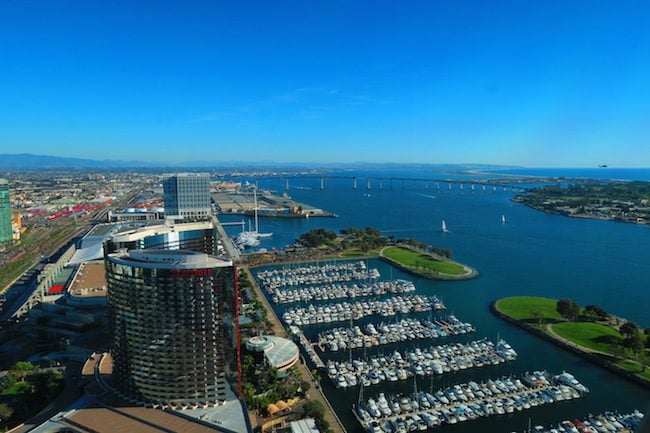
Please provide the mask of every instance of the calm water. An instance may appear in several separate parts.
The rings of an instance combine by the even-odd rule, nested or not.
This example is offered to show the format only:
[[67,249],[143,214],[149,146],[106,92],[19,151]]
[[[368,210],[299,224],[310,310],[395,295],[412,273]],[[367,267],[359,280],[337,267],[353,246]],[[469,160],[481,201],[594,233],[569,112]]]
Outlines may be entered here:
[[[477,279],[463,282],[436,282],[420,279],[414,279],[420,293],[434,293],[443,297],[449,311],[474,324],[478,331],[471,339],[484,337],[495,338],[498,333],[510,342],[520,355],[516,362],[435,377],[435,388],[472,380],[483,380],[534,369],[546,369],[553,373],[568,370],[592,390],[582,399],[539,407],[513,415],[471,422],[437,429],[444,432],[506,432],[523,430],[531,417],[534,423],[548,423],[610,409],[627,410],[646,407],[650,401],[649,392],[515,327],[493,316],[488,309],[490,301],[509,295],[532,295],[573,298],[582,305],[596,304],[615,314],[635,321],[643,326],[650,326],[650,231],[644,226],[601,221],[575,219],[541,213],[512,202],[510,192],[477,192],[428,188],[394,184],[394,189],[352,190],[350,180],[327,180],[325,191],[318,189],[318,179],[292,180],[291,197],[339,214],[338,219],[261,219],[261,231],[274,231],[273,238],[262,243],[265,248],[282,247],[312,228],[376,227],[389,236],[415,238],[433,245],[452,249],[455,258],[477,268],[482,275]],[[322,386],[350,432],[360,430],[350,411],[357,398],[357,390],[338,391],[325,379]],[[411,391],[413,382],[368,387],[364,391],[366,398],[385,390],[390,393]],[[411,278],[381,262],[371,262],[381,270],[383,278],[398,277]],[[440,344],[469,339],[465,336],[423,341],[419,345]],[[280,190],[285,186],[281,180],[260,181],[260,187]],[[439,177],[434,173],[402,173],[414,177]],[[321,329],[307,326],[304,333],[313,337]],[[443,234],[438,231],[444,218],[451,233]],[[384,351],[404,349],[404,345],[383,346]],[[432,384],[426,378],[419,386],[426,389]],[[507,223],[501,224],[501,215],[506,215]],[[241,217],[228,217],[223,220],[239,220]],[[328,355],[343,358],[347,354]]]

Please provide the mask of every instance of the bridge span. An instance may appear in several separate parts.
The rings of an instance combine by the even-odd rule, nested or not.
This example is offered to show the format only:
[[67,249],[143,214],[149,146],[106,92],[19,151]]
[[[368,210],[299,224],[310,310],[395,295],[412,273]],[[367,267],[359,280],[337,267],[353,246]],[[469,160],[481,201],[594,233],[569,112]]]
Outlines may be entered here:
[[[494,179],[486,180],[452,179],[421,178],[409,177],[375,176],[331,175],[306,175],[281,176],[257,176],[253,178],[257,186],[258,180],[284,180],[286,190],[291,189],[291,180],[306,179],[318,179],[320,190],[326,189],[326,180],[341,179],[350,180],[352,189],[359,189],[364,183],[367,190],[374,189],[394,189],[398,187],[402,189],[411,188],[419,188],[439,190],[443,189],[452,190],[452,189],[478,191],[500,191],[525,192],[530,188],[523,186],[524,182],[516,181],[512,179]],[[526,183],[531,183],[528,179]]]

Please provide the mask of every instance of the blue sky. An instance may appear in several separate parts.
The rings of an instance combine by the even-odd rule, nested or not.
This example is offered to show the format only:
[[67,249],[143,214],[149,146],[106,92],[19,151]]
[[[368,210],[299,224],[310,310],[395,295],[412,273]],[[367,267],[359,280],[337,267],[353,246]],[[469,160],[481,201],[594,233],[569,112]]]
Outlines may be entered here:
[[167,161],[228,160],[417,162],[444,163],[497,163],[533,166],[650,166],[650,3],[646,1],[551,0],[535,1],[462,0],[436,1],[235,1],[48,1],[8,0],[0,2],[0,153],[26,152],[77,157]]

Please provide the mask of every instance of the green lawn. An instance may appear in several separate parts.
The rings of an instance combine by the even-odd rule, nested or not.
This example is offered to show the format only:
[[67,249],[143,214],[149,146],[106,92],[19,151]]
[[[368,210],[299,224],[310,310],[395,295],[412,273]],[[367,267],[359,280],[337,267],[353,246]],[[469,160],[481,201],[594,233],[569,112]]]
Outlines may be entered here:
[[537,319],[534,314],[537,310],[541,319],[561,319],[561,315],[556,310],[557,300],[540,297],[532,297],[522,296],[520,297],[508,297],[497,301],[496,306],[500,311],[509,316],[518,320]]
[[461,266],[455,263],[443,260],[438,260],[429,255],[413,250],[401,247],[389,247],[384,249],[384,256],[417,271],[421,270],[425,272],[429,271],[434,273],[438,273],[452,275],[460,275],[465,273],[465,269]]
[[641,367],[639,364],[629,361],[625,360],[618,363],[617,364],[617,365],[627,370],[643,377],[650,380],[650,369],[646,369],[646,371],[642,373],[641,372]]
[[590,322],[564,322],[553,324],[552,327],[553,331],[560,336],[581,346],[594,350],[616,354],[620,354],[620,347],[614,344],[620,343],[623,337],[617,330],[609,326]]
[[345,257],[353,257],[374,256],[378,256],[379,254],[379,249],[372,249],[368,251],[365,252],[357,248],[353,248],[346,250],[341,253],[340,256]]

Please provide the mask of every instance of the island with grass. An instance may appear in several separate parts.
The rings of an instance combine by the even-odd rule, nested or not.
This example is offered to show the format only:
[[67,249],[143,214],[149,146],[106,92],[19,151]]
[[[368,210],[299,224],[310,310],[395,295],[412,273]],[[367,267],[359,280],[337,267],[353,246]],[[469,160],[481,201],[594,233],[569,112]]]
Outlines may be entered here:
[[382,248],[379,253],[380,258],[390,263],[407,272],[430,279],[451,280],[460,280],[474,278],[478,276],[478,272],[474,269],[468,266],[454,261],[449,257],[441,255],[433,251],[429,248],[419,248],[407,243],[399,243],[395,245]]
[[321,228],[314,229],[301,235],[293,244],[280,251],[265,252],[260,254],[248,254],[242,257],[242,263],[251,266],[297,262],[349,259],[368,259],[377,258],[387,262],[413,275],[436,280],[462,280],[478,277],[478,272],[471,267],[453,260],[452,252],[447,249],[437,248],[413,239],[397,239],[391,236],[384,236],[378,229],[367,227],[363,229],[353,228],[341,229],[339,233]]
[[642,329],[634,323],[612,315],[596,305],[580,306],[572,299],[563,299],[559,300],[541,297],[518,296],[505,298],[492,303],[491,308],[492,312],[503,318],[578,354],[600,365],[646,386],[650,388],[650,328]]

